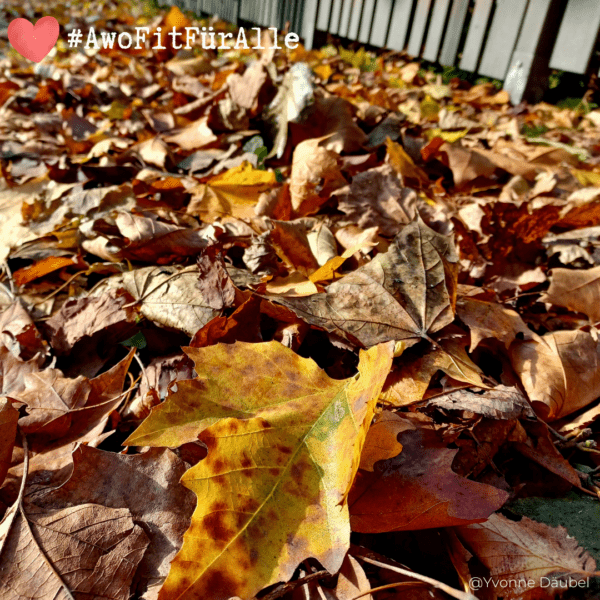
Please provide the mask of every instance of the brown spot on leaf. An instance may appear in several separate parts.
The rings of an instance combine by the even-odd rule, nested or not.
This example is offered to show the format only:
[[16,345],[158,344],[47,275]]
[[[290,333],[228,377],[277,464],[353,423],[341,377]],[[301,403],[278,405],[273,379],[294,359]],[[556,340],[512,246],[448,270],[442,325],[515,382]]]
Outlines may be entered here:
[[229,513],[222,511],[216,511],[218,512],[213,512],[205,516],[203,520],[203,528],[210,538],[214,540],[229,540],[235,533],[232,529],[227,526],[227,516]]

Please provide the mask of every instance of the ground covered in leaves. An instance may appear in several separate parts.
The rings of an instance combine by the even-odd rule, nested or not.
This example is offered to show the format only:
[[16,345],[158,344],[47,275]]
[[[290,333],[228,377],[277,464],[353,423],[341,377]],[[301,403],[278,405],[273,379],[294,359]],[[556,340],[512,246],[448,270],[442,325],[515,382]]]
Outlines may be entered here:
[[[487,83],[446,82],[397,53],[378,56],[329,47],[316,51],[263,49],[173,51],[165,31],[193,24],[184,13],[107,2],[3,3],[0,21],[0,304],[0,595],[2,599],[223,600],[236,597],[299,600],[499,598],[596,598],[600,483],[600,339],[600,112],[543,105],[511,107],[507,93]],[[60,42],[42,63],[34,65],[9,48],[5,26],[17,15],[36,20],[51,14],[61,22]],[[165,50],[73,50],[64,43],[70,28],[128,32],[135,26],[162,27]],[[224,22],[210,22],[217,31],[234,31]]]

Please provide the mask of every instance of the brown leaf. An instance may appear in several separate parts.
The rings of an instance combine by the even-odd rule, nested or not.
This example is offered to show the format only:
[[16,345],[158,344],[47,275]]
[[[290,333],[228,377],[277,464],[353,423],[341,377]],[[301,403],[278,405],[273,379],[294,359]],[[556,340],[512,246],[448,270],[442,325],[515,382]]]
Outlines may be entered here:
[[485,339],[491,338],[500,340],[508,348],[520,332],[526,340],[532,338],[532,332],[515,311],[506,308],[501,304],[476,298],[458,298],[456,306],[457,316],[468,326],[471,332],[471,339],[469,351],[471,352]]
[[[185,150],[193,150],[202,148],[217,140],[217,136],[213,132],[208,125],[207,118],[205,117],[197,121],[191,123],[177,132],[165,137],[165,141],[176,145]],[[163,164],[157,166],[164,166],[164,160]]]
[[366,347],[390,340],[402,340],[412,344],[447,325],[453,321],[456,290],[456,256],[451,239],[436,233],[419,219],[403,227],[386,253],[377,255],[371,262],[331,284],[326,293],[316,294],[305,298],[283,299],[277,300],[292,309],[296,314],[311,324],[330,331],[343,332],[351,341],[355,339]]
[[257,61],[249,66],[242,75],[235,73],[231,74],[227,80],[229,92],[230,96],[234,103],[243,108],[249,110],[252,116],[257,115],[271,99],[274,94],[274,87],[270,77],[264,65]]
[[85,504],[60,510],[44,510],[30,503],[25,510],[31,526],[30,530],[19,511],[9,532],[3,532],[0,522],[0,536],[6,535],[0,566],[0,593],[5,600],[17,600],[34,597],[67,600],[61,583],[46,561],[50,562],[70,591],[77,597],[84,597],[90,600],[128,600],[134,574],[148,544],[148,539],[142,528],[133,523],[130,512],[126,509],[110,509],[94,504]]
[[468,389],[461,389],[435,396],[428,401],[428,405],[451,410],[465,410],[490,418],[507,420],[535,416],[526,398],[515,388],[499,385],[492,389],[476,393]]
[[281,259],[289,266],[295,269],[307,278],[309,276],[318,269],[319,265],[311,249],[304,224],[300,221],[273,221],[274,227],[270,233],[270,239],[275,250]]
[[[525,600],[553,598],[556,588],[549,588],[549,579],[577,581],[586,577],[579,571],[594,573],[596,566],[595,561],[562,526],[554,528],[524,517],[518,523],[495,513],[484,523],[458,527],[454,530],[460,540],[468,549],[488,569],[491,580],[485,587],[492,594],[485,596],[492,600],[517,598]],[[536,582],[532,587],[529,581]]]
[[132,297],[116,290],[111,290],[104,294],[68,300],[46,323],[52,347],[58,354],[67,354],[78,341],[111,327],[117,328],[133,322],[135,318],[135,310],[125,305],[131,302]]
[[292,207],[297,216],[307,215],[317,212],[321,206],[326,202],[333,191],[347,183],[340,171],[338,154],[321,146],[319,142],[323,138],[317,138],[304,141],[297,145],[294,151],[290,181],[290,191]]
[[577,270],[558,268],[552,270],[550,286],[546,293],[541,296],[540,301],[562,306],[587,315],[594,324],[600,321],[600,266],[585,270]]
[[489,158],[474,150],[463,148],[459,141],[453,144],[446,143],[440,147],[440,151],[445,153],[448,158],[448,163],[453,175],[455,187],[459,188],[479,177],[484,177],[488,178],[493,174],[496,169],[496,165],[491,162]]
[[531,340],[517,343],[511,348],[511,361],[535,410],[544,420],[551,421],[571,413],[585,406],[600,396],[600,343],[588,332],[577,330],[551,332]]
[[208,246],[197,259],[199,274],[198,288],[206,305],[216,310],[221,310],[232,305],[235,299],[235,287],[228,274],[221,254],[216,246]]
[[142,454],[126,455],[113,453],[82,445],[73,452],[73,471],[68,481],[57,488],[43,491],[35,495],[34,503],[42,508],[51,509],[61,509],[91,503],[111,509],[128,509],[134,521],[142,524],[149,538],[149,546],[139,564],[137,574],[145,580],[166,577],[172,559],[181,545],[184,533],[188,527],[195,504],[194,494],[178,482],[188,466],[170,450],[152,448]]
[[41,335],[30,316],[21,303],[17,301],[4,310],[0,316],[0,342],[17,358],[24,360],[32,359],[38,353],[38,358],[45,357],[48,352],[48,345]]
[[353,178],[352,183],[334,192],[333,197],[338,199],[338,208],[360,227],[364,229],[377,226],[382,235],[391,237],[398,234],[400,224],[405,224],[414,219],[416,215],[417,197],[416,192],[410,188],[402,187],[397,176],[389,165],[383,165],[358,174]]
[[66,378],[58,369],[48,368],[40,372],[26,375],[24,380],[25,386],[24,391],[15,396],[27,405],[28,416],[22,417],[19,424],[23,431],[28,436],[35,435],[38,439],[47,442],[64,436],[71,426],[73,418],[79,416],[78,411],[86,405],[91,389],[91,385],[86,377],[80,376],[75,379]]
[[199,270],[197,266],[182,268],[171,266],[157,267],[152,266],[127,272],[120,276],[115,276],[116,286],[120,282],[138,303],[140,312],[149,319],[165,327],[181,330],[191,336],[220,312],[212,308],[205,302],[198,288]]
[[11,399],[1,398],[0,401],[0,484],[1,486],[10,466],[12,453],[15,442],[19,413],[12,405]]
[[[456,525],[461,523],[483,521],[493,512],[502,506],[508,497],[507,493],[488,485],[480,484],[457,475],[450,469],[456,451],[447,449],[439,440],[431,427],[414,421],[408,421],[411,428],[399,433],[398,440],[402,446],[402,451],[398,456],[375,464],[372,472],[359,470],[349,497],[352,530],[364,533],[377,533],[390,531],[415,530]],[[365,449],[374,441],[368,434]]]

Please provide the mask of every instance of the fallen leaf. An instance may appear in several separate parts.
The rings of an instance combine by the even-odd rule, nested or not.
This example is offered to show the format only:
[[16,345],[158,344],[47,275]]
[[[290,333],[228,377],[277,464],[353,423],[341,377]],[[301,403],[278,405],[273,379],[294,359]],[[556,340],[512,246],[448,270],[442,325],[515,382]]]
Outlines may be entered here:
[[0,536],[6,535],[0,566],[1,596],[7,600],[15,600],[35,596],[42,598],[68,598],[63,590],[62,581],[72,594],[96,600],[108,598],[116,600],[127,600],[130,595],[129,590],[137,567],[148,544],[148,539],[142,528],[133,523],[130,512],[126,509],[111,509],[93,504],[85,504],[59,510],[45,510],[31,504],[25,509],[30,526],[25,523],[22,513],[18,512],[9,532],[2,532],[0,522]]
[[516,343],[511,349],[511,361],[536,412],[547,422],[560,418],[585,406],[600,396],[600,372],[598,365],[600,358],[600,344],[590,333],[578,330],[549,332],[532,340]]
[[499,385],[494,388],[477,393],[469,389],[461,389],[435,396],[428,400],[428,405],[449,410],[463,410],[482,415],[488,418],[507,420],[528,417],[536,417],[524,395],[518,389]]
[[1,485],[10,466],[12,453],[15,442],[17,429],[17,422],[19,418],[19,413],[13,406],[11,400],[3,397],[0,401],[0,485]]
[[57,353],[64,354],[69,352],[78,341],[111,327],[118,327],[134,321],[135,317],[134,310],[125,306],[131,301],[131,297],[116,290],[100,295],[68,300],[46,323],[52,347]]
[[585,270],[577,270],[558,268],[552,270],[551,275],[550,287],[540,298],[540,302],[545,302],[564,307],[587,315],[594,324],[600,321],[600,266]]
[[[490,574],[490,582],[485,586],[491,593],[492,600],[503,598],[523,598],[523,589],[531,590],[532,595],[527,597],[545,598],[555,594],[558,582],[570,578],[573,582],[586,578],[582,572],[593,574],[597,564],[587,551],[578,546],[577,540],[568,536],[567,530],[561,526],[554,528],[524,517],[519,521],[514,521],[495,513],[484,523],[458,527],[454,530],[460,540],[477,559],[483,564]],[[553,581],[556,581],[556,587],[550,588],[548,596],[546,591]]]
[[195,503],[193,494],[178,482],[186,469],[186,464],[168,449],[150,449],[142,454],[126,455],[103,451],[89,446],[81,445],[73,453],[73,471],[68,480],[59,487],[36,494],[33,500],[38,507],[49,509],[62,509],[90,503],[100,505],[109,509],[128,509],[134,522],[142,525],[149,539],[149,545],[138,566],[137,576],[145,580],[145,584],[167,576],[170,563],[181,544],[184,532],[188,528]]
[[188,214],[198,215],[209,222],[226,215],[230,215],[241,218],[245,217],[250,218],[254,216],[255,207],[259,199],[260,194],[272,188],[277,184],[274,172],[255,169],[246,161],[239,166],[231,169],[208,180],[207,184],[202,184],[195,191],[187,210]]
[[[178,383],[178,389],[124,443],[175,446],[198,438],[208,446],[208,456],[185,474],[181,481],[201,498],[180,551],[159,596],[205,598],[207,593],[216,600],[237,596],[250,597],[267,585],[288,580],[300,561],[312,555],[332,573],[340,568],[349,545],[348,514],[344,499],[359,463],[360,452],[384,376],[391,366],[391,345],[381,345],[361,354],[360,379],[332,380],[310,360],[302,358],[276,342],[253,344],[239,343],[186,351],[194,360],[199,379]],[[291,540],[287,537],[290,525],[296,533]],[[275,380],[272,375],[274,367],[280,375]],[[266,554],[262,551],[267,546],[274,552]],[[228,567],[237,564],[235,572]]]
[[517,313],[497,303],[475,298],[458,298],[456,306],[456,312],[459,318],[469,327],[471,334],[470,353],[484,340],[491,338],[500,340],[508,349],[519,333],[526,340],[532,338],[532,332]]
[[303,298],[278,300],[308,322],[329,331],[342,332],[351,340],[356,340],[365,347],[391,340],[402,340],[412,344],[451,323],[454,318],[454,307],[456,295],[456,257],[451,239],[436,233],[419,219],[403,227],[386,253],[379,254],[369,263],[328,286],[327,292]]
[[127,272],[120,276],[116,276],[115,285],[122,281],[122,286],[129,292],[137,304],[141,313],[149,319],[164,326],[183,331],[191,336],[220,312],[204,301],[198,287],[198,283],[200,272],[198,267],[179,268],[174,266],[148,267]]
[[317,212],[323,203],[327,201],[332,192],[346,183],[340,171],[338,154],[320,146],[321,137],[304,141],[297,145],[294,151],[290,181],[290,192],[292,208],[297,216],[306,215]]
[[[456,451],[447,449],[439,440],[431,427],[410,421],[406,429],[398,433],[398,441],[402,446],[402,451],[395,457],[375,463],[372,472],[359,470],[349,497],[352,530],[364,533],[378,533],[391,531],[414,530],[457,525],[461,523],[484,521],[492,513],[502,506],[508,497],[507,493],[487,485],[477,483],[460,476],[450,469]],[[394,421],[403,421],[401,416],[387,421],[395,432],[399,426]],[[367,442],[378,443],[367,436]],[[384,446],[384,458],[389,449]],[[365,452],[369,448],[365,442]]]
[[416,217],[417,209],[417,193],[413,190],[402,186],[398,177],[390,165],[383,165],[358,174],[353,178],[352,183],[337,190],[331,195],[338,200],[338,208],[360,227],[364,229],[377,226],[382,235],[392,237],[398,233],[400,225],[409,223]]
[[202,148],[217,140],[217,136],[213,132],[208,125],[207,118],[203,118],[191,123],[177,132],[165,137],[165,141],[176,145],[185,150],[194,150]]
[[387,156],[387,161],[393,168],[401,179],[403,185],[412,182],[424,187],[428,186],[430,181],[425,172],[420,168],[415,165],[413,160],[405,151],[401,145],[389,139],[386,140]]

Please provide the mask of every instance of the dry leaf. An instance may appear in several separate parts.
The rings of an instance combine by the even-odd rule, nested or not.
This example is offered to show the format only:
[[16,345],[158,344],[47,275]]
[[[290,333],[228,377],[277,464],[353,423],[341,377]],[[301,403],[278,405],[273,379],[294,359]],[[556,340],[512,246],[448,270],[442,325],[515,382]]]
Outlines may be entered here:
[[[525,517],[516,522],[495,513],[484,523],[458,527],[454,530],[461,541],[478,560],[488,569],[491,580],[485,587],[492,592],[491,599],[524,598],[523,589],[531,590],[526,598],[550,598],[559,587],[558,582],[570,578],[573,582],[585,578],[581,571],[593,574],[596,567],[594,559],[570,537],[564,527],[553,528]],[[534,581],[533,587],[528,583]],[[551,587],[552,580],[556,584]]]
[[130,512],[126,509],[110,509],[94,504],[84,504],[60,510],[45,510],[31,504],[25,509],[31,529],[26,525],[21,512],[17,514],[10,531],[4,533],[0,522],[0,538],[6,536],[0,566],[0,595],[7,600],[17,600],[34,597],[67,600],[62,584],[45,560],[50,562],[72,594],[94,600],[127,600],[130,595],[129,589],[138,565],[148,544],[148,539],[142,528],[133,523]]
[[550,286],[546,293],[541,296],[540,301],[562,306],[587,315],[594,324],[600,321],[600,266],[586,270],[577,270],[558,268],[552,270]]
[[298,216],[311,214],[318,211],[321,205],[326,202],[333,191],[346,183],[340,171],[339,164],[339,154],[320,146],[321,137],[304,141],[297,145],[294,151],[290,184],[290,191],[292,208]]
[[[377,533],[390,531],[413,530],[456,525],[460,523],[483,521],[506,501],[508,494],[498,489],[463,478],[452,471],[451,466],[456,451],[446,449],[430,427],[409,421],[409,426],[399,433],[397,438],[402,447],[400,454],[393,458],[384,459],[390,448],[383,447],[383,461],[375,463],[372,472],[360,470],[350,493],[349,500],[352,530],[365,533]],[[394,432],[399,430],[395,421],[403,418],[398,416],[393,420],[386,421]],[[377,440],[367,436],[367,442],[378,444]],[[365,452],[370,448],[365,444]]]
[[456,258],[451,240],[433,231],[419,219],[403,227],[387,253],[377,255],[371,262],[331,284],[324,293],[305,298],[278,300],[308,322],[329,331],[343,332],[348,338],[368,347],[389,340],[402,340],[414,344],[418,339],[438,330],[453,321],[456,292]]
[[[302,358],[276,342],[253,344],[238,343],[231,345],[221,344],[204,349],[188,349],[199,379],[178,383],[178,390],[125,441],[129,444],[177,446],[200,438],[208,447],[208,456],[185,474],[182,480],[201,500],[159,598],[184,594],[191,599],[210,597],[224,600],[234,595],[250,597],[267,585],[288,580],[300,561],[312,555],[332,573],[339,569],[349,545],[348,506],[343,502],[359,462],[360,453],[383,378],[391,366],[391,345],[382,345],[362,353],[358,379],[332,380],[310,360]],[[268,555],[262,551],[266,546],[272,550]],[[295,537],[287,537],[291,526]],[[273,379],[273,368],[280,376]]]
[[555,331],[531,340],[517,343],[511,348],[511,361],[535,410],[545,420],[550,421],[560,418],[585,406],[600,396],[600,343],[590,333],[582,331]]
[[377,226],[382,235],[392,237],[398,233],[400,225],[408,223],[416,217],[417,196],[415,191],[401,186],[400,182],[393,169],[388,165],[383,165],[357,174],[353,179],[351,184],[336,191],[332,194],[338,201],[338,208],[360,227],[364,229]]

